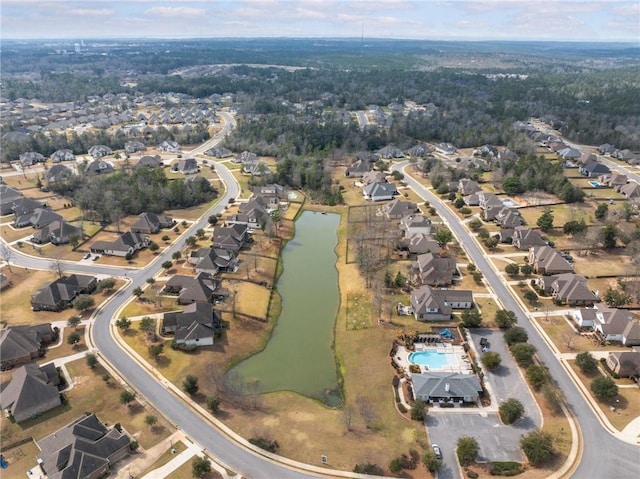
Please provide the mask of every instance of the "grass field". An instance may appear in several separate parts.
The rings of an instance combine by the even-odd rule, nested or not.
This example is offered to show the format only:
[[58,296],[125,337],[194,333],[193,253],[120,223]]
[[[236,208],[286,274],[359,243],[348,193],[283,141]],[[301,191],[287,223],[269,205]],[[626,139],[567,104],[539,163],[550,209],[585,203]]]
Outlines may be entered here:
[[567,221],[577,221],[583,218],[587,225],[593,224],[593,218],[594,210],[591,205],[584,203],[576,203],[572,204],[566,204],[547,206],[538,206],[523,208],[519,209],[527,225],[534,227],[542,214],[546,209],[550,209],[554,217],[553,225],[556,227],[562,227]]
[[[186,450],[186,445],[181,441],[180,441],[173,444],[173,447],[169,447],[165,453],[161,456],[150,466],[145,470],[140,472],[136,471],[131,471],[138,477],[144,477],[148,473],[163,466],[173,459],[179,454],[185,450]],[[172,477],[176,477],[173,474],[172,472]]]

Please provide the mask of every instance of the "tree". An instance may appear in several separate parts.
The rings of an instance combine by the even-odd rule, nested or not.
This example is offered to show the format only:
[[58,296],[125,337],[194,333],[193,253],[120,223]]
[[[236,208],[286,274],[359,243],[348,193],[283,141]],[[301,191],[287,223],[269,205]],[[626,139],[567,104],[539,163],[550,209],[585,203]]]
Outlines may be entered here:
[[540,390],[545,383],[549,380],[549,374],[547,369],[545,366],[533,364],[527,368],[526,373],[527,379],[531,385],[535,390]]
[[1,243],[0,244],[0,259],[2,259],[7,265],[7,269],[11,272],[12,272],[11,265],[11,259],[13,255],[13,251],[9,245],[3,242]]
[[116,282],[117,281],[113,278],[106,278],[98,282],[96,289],[97,292],[106,291],[110,291],[114,289]]
[[159,249],[159,245],[156,243],[152,241],[149,245],[148,247],[151,252],[154,253],[158,251]]
[[160,344],[156,344],[148,346],[148,352],[150,356],[153,360],[158,361],[159,358],[163,351],[163,345],[161,342]]
[[471,230],[471,231],[476,232],[481,228],[483,224],[481,220],[477,218],[475,218],[469,222],[468,225]]
[[554,218],[553,214],[550,209],[546,209],[538,219],[536,224],[541,230],[545,231],[549,230],[553,228],[553,222]]
[[144,316],[140,322],[139,326],[140,330],[144,332],[148,335],[155,334],[156,324],[156,320],[148,316]]
[[435,233],[434,238],[438,244],[442,247],[444,246],[452,240],[453,236],[451,232],[448,229],[442,228]]
[[533,272],[533,266],[532,266],[529,264],[525,264],[520,267],[520,269],[521,273],[526,276],[528,276],[532,274]]
[[423,453],[422,461],[425,467],[432,473],[436,473],[440,468],[442,464],[442,460],[438,459],[434,451],[429,449]]
[[218,222],[218,217],[215,215],[210,215],[208,218],[208,223],[213,226],[214,225]]
[[191,247],[195,247],[197,243],[197,238],[194,236],[190,236],[186,238],[185,242],[187,246]]
[[131,325],[131,320],[125,317],[118,319],[115,323],[116,327],[118,327],[121,331],[125,331],[128,330]]
[[203,240],[205,238],[206,234],[205,230],[203,228],[199,228],[196,232],[196,236],[199,240]]
[[499,242],[499,240],[497,236],[491,236],[487,238],[486,238],[484,242],[488,249],[492,250],[496,248]]
[[168,261],[163,262],[161,266],[166,270],[170,269],[173,265],[173,262],[170,260],[166,260]]
[[175,251],[172,255],[172,259],[177,261],[178,260],[182,257],[182,255],[180,251]]
[[569,235],[574,236],[582,234],[586,231],[587,227],[583,218],[579,221],[574,221],[576,220],[566,222],[563,227],[563,233]]
[[476,328],[480,327],[482,320],[480,312],[476,308],[472,309],[466,310],[461,314],[461,322],[464,327],[469,328]]
[[50,270],[56,274],[58,278],[62,278],[63,277],[66,270],[66,268],[63,262],[59,259],[55,259],[51,262],[50,266]]
[[95,306],[95,302],[94,298],[90,295],[86,294],[81,294],[76,297],[72,303],[74,308],[79,311],[82,312]]
[[168,243],[170,240],[170,236],[168,235],[163,235],[161,239],[163,242]]
[[183,381],[182,385],[184,391],[188,394],[192,396],[196,394],[199,389],[198,378],[193,375],[187,375]]
[[510,346],[516,343],[526,343],[528,340],[528,335],[526,331],[521,327],[515,326],[506,331],[504,335],[504,339],[506,343]]
[[599,376],[591,382],[590,387],[595,396],[600,400],[610,400],[614,398],[618,395],[618,386],[612,378],[604,376]]
[[457,447],[456,451],[459,461],[462,466],[466,466],[476,459],[479,449],[477,441],[475,438],[468,436],[461,436],[457,442]]
[[464,207],[465,206],[465,202],[463,198],[459,197],[454,201],[454,203],[453,204],[456,209],[460,209]]
[[542,464],[550,458],[554,453],[554,440],[552,434],[539,430],[534,430],[523,436],[520,441],[520,445],[524,454],[532,465],[537,466]]
[[533,291],[529,289],[527,289],[524,293],[523,295],[524,299],[528,301],[531,304],[536,304],[538,300],[538,295]]
[[81,337],[77,332],[73,332],[67,336],[67,344],[74,346],[75,345],[80,342],[81,338]]
[[98,364],[98,359],[96,354],[89,352],[90,353],[86,353],[85,358],[87,366],[92,369]]
[[208,396],[206,400],[207,407],[212,413],[216,414],[220,409],[220,399],[216,396]]
[[517,318],[515,312],[508,310],[501,309],[496,311],[495,315],[494,320],[497,326],[502,329],[507,329],[511,327],[517,323]]
[[592,373],[596,371],[598,366],[597,360],[592,356],[590,352],[586,351],[584,352],[578,353],[575,359],[576,364],[582,372],[587,374]]
[[498,369],[501,363],[501,357],[499,353],[493,351],[489,351],[484,353],[481,357],[481,362],[486,368],[490,370],[494,370]]
[[615,289],[609,287],[606,292],[603,298],[604,302],[609,306],[613,308],[617,308],[631,303],[632,299],[631,295],[621,290]]
[[606,203],[602,203],[597,206],[595,213],[595,218],[600,221],[604,221],[607,217],[608,213],[608,206]]
[[506,424],[511,424],[518,420],[524,413],[524,407],[522,403],[518,400],[514,398],[509,398],[501,403],[499,407],[499,413],[502,421]]
[[414,403],[411,410],[411,419],[422,422],[425,418],[427,414],[427,406],[426,402],[418,398]]
[[520,194],[525,191],[520,181],[519,177],[515,176],[511,176],[503,180],[502,187],[506,194],[512,196]]
[[618,236],[618,231],[614,224],[608,223],[610,224],[605,225],[600,232],[601,239],[604,249],[611,249],[616,247],[616,239]]
[[145,424],[151,428],[152,428],[156,425],[158,420],[156,416],[151,414],[149,414],[145,416]]
[[135,398],[135,393],[131,391],[127,390],[123,390],[120,394],[120,395],[119,399],[121,404],[128,406]]
[[518,264],[514,263],[509,263],[505,268],[505,272],[506,272],[508,276],[513,277],[517,276],[520,272],[520,268]]
[[407,281],[407,278],[399,271],[398,271],[394,279],[394,283],[398,288],[402,288],[406,285]]
[[526,343],[521,342],[513,344],[510,348],[512,354],[517,363],[522,367],[529,367],[533,362],[533,356],[537,350],[533,345]]
[[139,298],[143,295],[143,291],[141,287],[137,287],[133,290],[132,294],[138,298]]
[[209,459],[205,457],[196,456],[192,462],[192,477],[197,479],[203,477],[211,472],[211,463]]
[[81,318],[78,316],[71,316],[67,321],[67,326],[70,327],[74,328],[74,330],[78,328],[76,327],[79,326],[81,322]]

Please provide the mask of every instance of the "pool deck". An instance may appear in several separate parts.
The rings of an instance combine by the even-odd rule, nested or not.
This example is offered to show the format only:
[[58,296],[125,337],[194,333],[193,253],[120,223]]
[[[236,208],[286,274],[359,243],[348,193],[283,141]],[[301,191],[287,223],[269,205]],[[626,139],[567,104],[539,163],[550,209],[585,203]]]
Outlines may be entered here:
[[411,376],[410,367],[413,363],[409,359],[410,354],[414,352],[429,351],[440,353],[453,354],[457,365],[447,365],[440,368],[436,368],[427,366],[419,365],[421,373],[430,372],[446,372],[464,374],[474,374],[471,364],[462,346],[457,346],[446,343],[429,344],[419,343],[415,343],[413,351],[408,350],[403,346],[399,346],[395,355],[395,362],[404,370],[407,375]]

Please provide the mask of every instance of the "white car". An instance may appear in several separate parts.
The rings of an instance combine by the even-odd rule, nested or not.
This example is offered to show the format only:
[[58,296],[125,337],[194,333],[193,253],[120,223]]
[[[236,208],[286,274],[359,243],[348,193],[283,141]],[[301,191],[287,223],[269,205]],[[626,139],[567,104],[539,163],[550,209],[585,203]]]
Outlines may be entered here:
[[91,257],[91,253],[87,253],[83,256],[83,260],[84,258],[85,260],[90,258]]
[[437,459],[442,459],[441,449],[440,448],[437,444],[433,444],[432,447],[432,449]]

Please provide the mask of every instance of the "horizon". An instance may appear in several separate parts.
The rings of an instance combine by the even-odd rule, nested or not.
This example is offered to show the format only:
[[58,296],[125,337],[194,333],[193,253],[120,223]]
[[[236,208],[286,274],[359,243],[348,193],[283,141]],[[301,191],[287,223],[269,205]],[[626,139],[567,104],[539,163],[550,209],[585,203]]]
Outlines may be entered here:
[[640,2],[627,0],[552,0],[542,3],[532,0],[266,0],[84,0],[2,0],[1,40],[85,40],[150,39],[154,40],[282,38],[315,39],[375,39],[421,41],[463,41],[474,42],[495,41],[512,42],[631,43],[640,45]]

